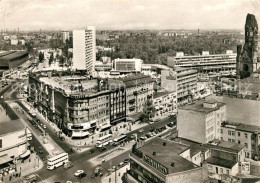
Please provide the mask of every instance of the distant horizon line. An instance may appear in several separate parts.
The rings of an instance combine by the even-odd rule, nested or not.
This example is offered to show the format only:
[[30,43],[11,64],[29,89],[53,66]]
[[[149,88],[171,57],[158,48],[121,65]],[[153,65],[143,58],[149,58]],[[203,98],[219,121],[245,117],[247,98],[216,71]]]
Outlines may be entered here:
[[[183,29],[185,28],[173,29],[111,29],[107,28],[109,29],[96,29],[96,31],[199,31],[232,31],[230,30],[237,31],[244,31],[244,29],[230,28],[217,28],[203,29],[199,28],[195,29],[196,28],[191,28]],[[42,32],[48,31],[46,32],[53,31],[57,32],[62,31],[66,31],[81,30],[85,30],[88,28],[84,28],[68,29],[37,29],[39,30],[34,29],[28,30],[24,30],[19,28],[19,32],[35,32],[44,31]],[[6,32],[4,31],[11,32],[18,32],[18,28],[14,29],[8,29],[0,28],[1,32]]]

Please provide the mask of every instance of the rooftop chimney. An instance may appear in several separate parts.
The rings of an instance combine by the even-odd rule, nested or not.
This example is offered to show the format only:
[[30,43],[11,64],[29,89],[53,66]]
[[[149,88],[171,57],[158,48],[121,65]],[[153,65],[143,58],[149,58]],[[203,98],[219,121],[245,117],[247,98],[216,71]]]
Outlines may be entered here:
[[153,152],[152,155],[156,156],[156,152]]
[[173,168],[175,166],[174,162],[172,162],[171,165]]

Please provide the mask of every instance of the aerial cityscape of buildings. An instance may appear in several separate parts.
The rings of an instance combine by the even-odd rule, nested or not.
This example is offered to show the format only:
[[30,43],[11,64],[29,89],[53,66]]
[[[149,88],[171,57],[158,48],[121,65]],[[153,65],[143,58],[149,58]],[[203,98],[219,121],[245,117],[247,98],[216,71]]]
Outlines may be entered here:
[[[204,32],[200,29],[196,31],[114,31],[98,30],[93,26],[77,30],[26,32],[1,30],[0,39],[0,182],[74,182],[175,183],[253,182],[260,181],[260,47],[257,20],[253,14],[247,14],[244,33],[238,35],[228,32]],[[237,50],[230,46],[214,52],[204,49],[199,54],[193,50],[170,49],[160,40],[188,40],[215,39],[219,35],[223,36],[222,44],[229,45],[233,42],[237,43]],[[156,57],[144,51],[154,49],[144,44],[141,48],[137,44],[132,45],[137,39],[153,45],[152,40],[159,44]],[[139,54],[123,51],[130,48]],[[128,38],[133,38],[132,43],[127,42]],[[154,62],[149,62],[152,57]]]

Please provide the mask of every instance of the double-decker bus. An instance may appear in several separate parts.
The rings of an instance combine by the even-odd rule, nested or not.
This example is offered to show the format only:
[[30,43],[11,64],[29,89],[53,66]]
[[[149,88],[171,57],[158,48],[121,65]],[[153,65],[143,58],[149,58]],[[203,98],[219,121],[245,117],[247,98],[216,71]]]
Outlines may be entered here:
[[112,134],[107,134],[109,135],[106,135],[102,137],[101,137],[97,140],[96,147],[102,147],[107,145],[112,142]]
[[113,145],[115,146],[120,144],[124,142],[126,142],[127,138],[127,136],[126,135],[123,135],[119,136],[119,137],[114,139]]
[[49,156],[47,160],[47,168],[48,170],[52,170],[58,167],[63,165],[65,163],[69,161],[68,153],[62,152],[60,153],[58,153],[54,155]]

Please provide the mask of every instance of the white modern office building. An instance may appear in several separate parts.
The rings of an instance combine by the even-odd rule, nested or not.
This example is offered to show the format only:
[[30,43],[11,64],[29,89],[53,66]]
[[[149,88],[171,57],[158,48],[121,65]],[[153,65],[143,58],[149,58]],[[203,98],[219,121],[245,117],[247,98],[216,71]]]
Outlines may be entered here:
[[73,30],[73,62],[72,67],[73,69],[82,70],[87,70],[90,74],[94,71],[94,67],[96,59],[96,34],[95,27],[91,26],[90,26],[85,30]]

